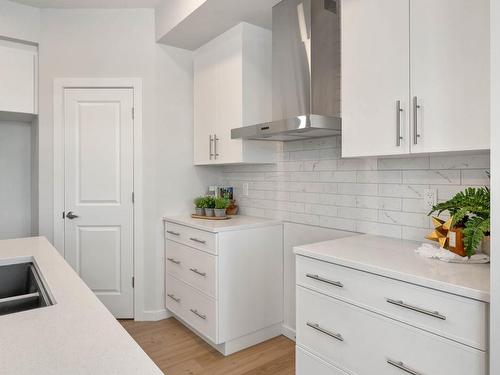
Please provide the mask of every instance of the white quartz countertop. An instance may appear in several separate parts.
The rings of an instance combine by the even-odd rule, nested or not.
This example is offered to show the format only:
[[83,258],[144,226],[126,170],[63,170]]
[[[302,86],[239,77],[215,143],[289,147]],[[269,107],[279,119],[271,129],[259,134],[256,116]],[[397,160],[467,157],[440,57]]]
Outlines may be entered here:
[[163,219],[168,222],[172,222],[177,224],[189,226],[198,229],[215,233],[221,232],[255,228],[264,226],[279,225],[283,222],[277,220],[240,215],[236,215],[226,220],[213,220],[192,218],[191,215],[184,215],[182,216],[165,216]]
[[313,258],[392,278],[486,302],[490,300],[490,264],[463,264],[449,263],[438,260],[425,258],[414,252],[422,243],[413,241],[395,239],[371,235],[357,235],[324,242],[295,247],[294,250],[296,254]]
[[35,261],[56,303],[55,305],[8,315],[0,316],[0,374],[24,375],[41,374],[45,375],[64,374],[114,375],[139,374],[163,374],[153,362],[134,341],[98,299],[46,239],[42,237],[0,241],[0,265],[9,263],[13,260]]

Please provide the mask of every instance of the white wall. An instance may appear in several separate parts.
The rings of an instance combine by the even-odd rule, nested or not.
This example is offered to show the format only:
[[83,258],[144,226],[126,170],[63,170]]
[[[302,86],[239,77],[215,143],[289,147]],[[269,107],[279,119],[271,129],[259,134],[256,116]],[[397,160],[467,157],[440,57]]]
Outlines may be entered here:
[[32,126],[28,123],[18,122],[0,121],[0,239],[3,239],[30,236],[32,232],[32,218],[31,214],[32,200],[31,191],[32,193]]
[[153,316],[160,316],[163,309],[163,235],[161,217],[163,213],[179,213],[191,208],[191,197],[202,192],[208,184],[216,182],[216,174],[207,169],[201,170],[192,166],[192,57],[190,52],[155,44],[154,11],[146,9],[134,10],[67,10],[45,9],[41,11],[40,66],[39,167],[40,233],[51,239],[53,235],[53,83],[54,78],[69,77],[139,77],[143,79],[144,205],[145,309]]
[[[500,1],[494,0],[490,2],[491,10],[491,65],[491,156],[492,164],[491,168],[492,176],[491,182],[492,192],[492,247],[494,251],[500,249],[500,104]],[[491,362],[490,375],[496,375],[500,374],[500,259],[499,254],[493,254],[491,265],[491,308],[490,317],[491,331],[490,338],[491,342],[490,349],[490,358]]]
[[175,27],[191,13],[208,0],[162,0],[156,9],[155,24],[156,22],[156,40],[158,40]]
[[6,0],[0,0],[0,36],[34,42],[38,42],[40,29],[40,9],[23,5]]

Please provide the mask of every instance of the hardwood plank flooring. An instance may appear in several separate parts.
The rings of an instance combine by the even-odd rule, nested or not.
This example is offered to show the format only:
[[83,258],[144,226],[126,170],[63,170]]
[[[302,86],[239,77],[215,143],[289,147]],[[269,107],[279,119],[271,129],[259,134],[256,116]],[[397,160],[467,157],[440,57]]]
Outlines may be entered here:
[[225,357],[173,318],[155,322],[135,322],[131,320],[120,320],[122,325],[165,374],[170,375],[295,375],[295,363],[294,342],[283,336],[280,336],[229,356]]

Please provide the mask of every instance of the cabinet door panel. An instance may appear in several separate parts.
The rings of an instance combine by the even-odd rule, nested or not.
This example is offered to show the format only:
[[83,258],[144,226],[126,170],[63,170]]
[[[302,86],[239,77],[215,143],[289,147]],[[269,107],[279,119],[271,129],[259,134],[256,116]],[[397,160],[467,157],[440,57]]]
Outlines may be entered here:
[[411,22],[411,88],[412,98],[417,97],[419,107],[416,111],[418,137],[416,146],[412,141],[411,149],[413,153],[489,149],[489,0],[470,1],[464,0],[411,0],[410,18]]
[[[409,107],[409,0],[344,0],[342,4],[342,151],[344,157],[387,155],[409,153],[408,127]],[[398,143],[398,116],[401,122],[399,127],[402,139]],[[402,111],[397,113],[396,101],[400,101]]]
[[215,133],[216,117],[214,109],[216,106],[216,92],[217,72],[216,68],[217,60],[217,51],[210,48],[204,48],[197,51],[194,58],[194,157],[194,164],[206,164],[211,163],[214,158],[210,155],[213,151],[214,144],[211,140]]
[[4,111],[26,113],[36,113],[35,102],[36,52],[24,48],[24,46],[17,48],[8,46],[0,45],[0,111]]

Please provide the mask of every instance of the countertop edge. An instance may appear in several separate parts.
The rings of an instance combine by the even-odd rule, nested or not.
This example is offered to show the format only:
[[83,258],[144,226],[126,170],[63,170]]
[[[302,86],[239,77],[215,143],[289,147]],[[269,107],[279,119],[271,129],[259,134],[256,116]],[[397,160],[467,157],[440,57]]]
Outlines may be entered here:
[[[239,230],[256,228],[268,226],[282,225],[284,221],[262,218],[263,222],[246,223],[231,225],[230,224],[231,219],[227,220],[228,226],[219,228],[210,228],[200,223],[194,222],[187,222],[183,218],[168,216],[163,216],[162,219],[165,222],[171,222],[176,224],[190,227],[212,233],[226,232]],[[203,219],[196,219],[199,220],[205,220]]]
[[490,302],[490,293],[483,291],[445,282],[430,279],[392,270],[363,263],[342,259],[334,256],[319,254],[315,252],[304,249],[299,245],[293,249],[294,254],[323,261],[382,276],[417,285],[460,296],[488,303]]

